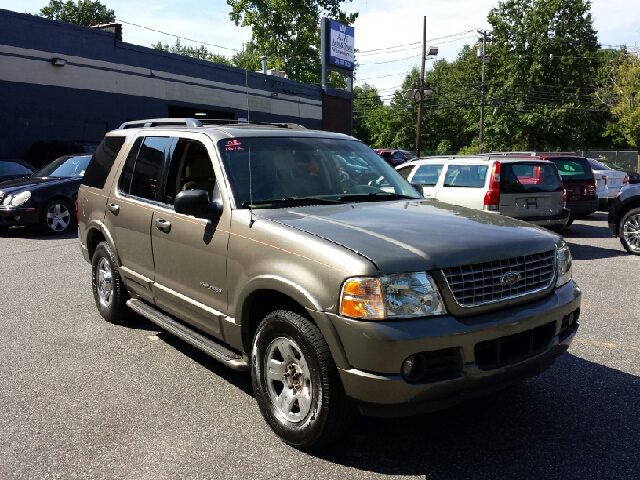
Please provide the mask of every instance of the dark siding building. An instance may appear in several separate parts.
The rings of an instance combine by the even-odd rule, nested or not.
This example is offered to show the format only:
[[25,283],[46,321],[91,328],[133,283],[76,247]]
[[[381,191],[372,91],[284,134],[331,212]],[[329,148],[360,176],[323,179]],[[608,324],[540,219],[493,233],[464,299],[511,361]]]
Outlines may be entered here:
[[[254,121],[300,123],[308,128],[336,130],[335,117],[350,114],[350,101],[344,109],[325,109],[323,123],[323,92],[320,86],[309,85],[134,45],[119,41],[115,33],[50,20],[0,9],[0,158],[22,158],[31,144],[39,140],[100,141],[106,132],[129,120],[164,117],[191,117],[197,112],[205,112],[208,118],[248,119]],[[346,92],[333,92],[344,98]]]

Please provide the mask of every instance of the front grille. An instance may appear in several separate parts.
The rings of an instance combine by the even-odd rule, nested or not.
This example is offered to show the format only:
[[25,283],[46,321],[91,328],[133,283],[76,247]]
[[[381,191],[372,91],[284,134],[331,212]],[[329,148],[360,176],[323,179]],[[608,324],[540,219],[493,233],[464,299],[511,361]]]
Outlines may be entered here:
[[[498,302],[535,293],[548,288],[555,276],[555,250],[542,253],[483,263],[443,269],[447,284],[457,303],[463,307],[469,307]],[[509,272],[516,272],[521,278],[511,285],[503,283],[505,276]]]

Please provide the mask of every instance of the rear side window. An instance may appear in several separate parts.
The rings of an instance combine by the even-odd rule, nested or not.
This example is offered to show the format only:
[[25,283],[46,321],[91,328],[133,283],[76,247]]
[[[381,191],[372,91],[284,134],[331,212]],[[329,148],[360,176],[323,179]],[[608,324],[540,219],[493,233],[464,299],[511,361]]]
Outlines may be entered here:
[[488,167],[485,165],[458,165],[450,164],[448,167],[444,183],[444,187],[463,187],[480,188],[484,187],[486,174]]
[[563,180],[575,180],[582,181],[594,179],[593,172],[591,167],[585,157],[583,158],[567,157],[569,158],[557,158],[551,159],[557,167],[559,173]]
[[545,192],[562,191],[563,189],[561,180],[556,169],[552,163],[502,163],[500,175],[501,193]]
[[123,192],[143,199],[156,200],[156,194],[158,186],[160,173],[164,164],[166,147],[170,141],[170,137],[146,137],[140,146],[137,156],[134,161],[132,158],[136,151],[135,144],[125,165],[121,186]]
[[430,164],[426,165],[420,165],[417,170],[412,179],[412,183],[417,184],[423,186],[434,186],[437,184],[438,180],[443,168],[443,164]]
[[107,178],[110,172],[114,162],[121,149],[124,144],[126,137],[122,136],[106,136],[95,151],[87,168],[83,178],[82,184],[94,188],[103,189]]

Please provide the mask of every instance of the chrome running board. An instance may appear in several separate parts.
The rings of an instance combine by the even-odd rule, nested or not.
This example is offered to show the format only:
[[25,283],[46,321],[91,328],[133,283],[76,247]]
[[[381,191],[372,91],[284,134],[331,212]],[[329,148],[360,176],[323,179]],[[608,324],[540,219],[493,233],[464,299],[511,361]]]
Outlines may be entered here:
[[249,370],[249,365],[240,354],[236,353],[219,343],[199,333],[177,321],[142,300],[136,299],[131,299],[126,302],[128,307],[172,334],[201,350],[222,363],[236,370],[243,371]]

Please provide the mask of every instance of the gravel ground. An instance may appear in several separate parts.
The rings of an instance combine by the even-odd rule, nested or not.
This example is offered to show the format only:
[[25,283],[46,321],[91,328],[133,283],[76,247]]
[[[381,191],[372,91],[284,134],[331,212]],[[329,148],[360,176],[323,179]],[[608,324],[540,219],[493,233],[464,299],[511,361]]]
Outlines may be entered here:
[[263,421],[253,397],[249,374],[232,371],[141,318],[126,326],[108,325],[97,313],[90,290],[90,267],[83,261],[74,234],[62,238],[44,237],[23,228],[0,233],[0,478],[130,478],[134,479],[191,478],[413,478],[462,479],[559,478],[563,479],[638,478],[640,468],[640,313],[637,307],[639,294],[640,258],[628,255],[606,229],[606,214],[598,213],[564,231],[574,258],[574,277],[583,291],[581,328],[570,350],[545,374],[499,393],[439,413],[404,419],[360,418],[354,434],[340,444],[309,454],[292,449],[278,440]]

